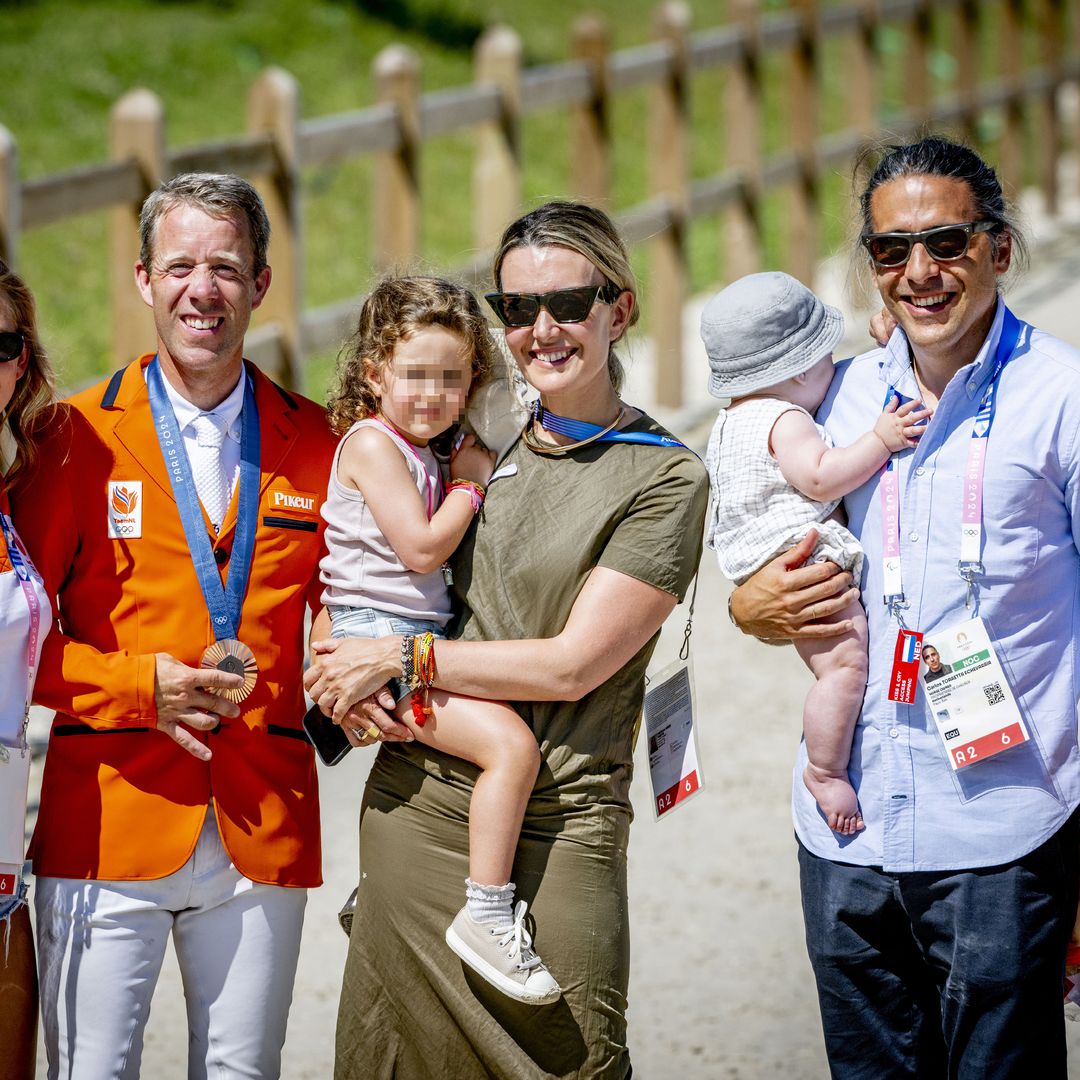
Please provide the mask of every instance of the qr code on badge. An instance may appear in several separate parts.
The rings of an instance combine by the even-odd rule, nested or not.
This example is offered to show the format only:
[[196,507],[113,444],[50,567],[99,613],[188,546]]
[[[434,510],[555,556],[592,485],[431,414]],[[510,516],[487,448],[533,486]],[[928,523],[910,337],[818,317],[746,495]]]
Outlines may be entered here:
[[1001,703],[1005,700],[1005,695],[999,683],[995,682],[983,687],[983,691],[987,700],[987,704],[992,706]]

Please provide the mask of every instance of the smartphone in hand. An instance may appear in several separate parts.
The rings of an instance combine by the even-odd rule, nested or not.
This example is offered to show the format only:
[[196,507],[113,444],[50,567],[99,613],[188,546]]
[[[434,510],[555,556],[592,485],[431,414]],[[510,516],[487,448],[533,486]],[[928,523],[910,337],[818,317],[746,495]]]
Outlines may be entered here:
[[352,749],[352,745],[348,740],[342,727],[325,715],[317,705],[313,705],[305,715],[302,722],[304,730],[322,762],[328,766],[335,766]]

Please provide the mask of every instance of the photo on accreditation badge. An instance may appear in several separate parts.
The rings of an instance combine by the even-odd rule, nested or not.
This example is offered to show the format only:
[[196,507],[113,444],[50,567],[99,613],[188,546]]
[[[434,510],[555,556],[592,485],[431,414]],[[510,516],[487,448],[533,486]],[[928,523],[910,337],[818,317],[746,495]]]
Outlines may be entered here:
[[951,664],[945,659],[942,647],[936,644],[924,642],[922,647],[921,658],[923,662],[922,671],[922,678],[925,683],[929,683],[948,675],[952,670]]

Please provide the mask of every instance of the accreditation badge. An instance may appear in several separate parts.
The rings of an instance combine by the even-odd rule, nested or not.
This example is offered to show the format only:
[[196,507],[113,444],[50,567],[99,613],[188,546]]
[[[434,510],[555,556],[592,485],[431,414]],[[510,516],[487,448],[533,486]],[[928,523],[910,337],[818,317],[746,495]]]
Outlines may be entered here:
[[926,634],[922,643],[922,680],[929,707],[953,770],[959,771],[1028,741],[1029,735],[985,624],[980,617]]
[[12,896],[19,885],[25,850],[25,817],[31,759],[31,753],[28,747],[11,747],[0,745],[0,902]]
[[894,650],[894,657],[887,694],[887,700],[905,704],[914,704],[916,683],[919,671],[923,633],[905,628],[899,628]]
[[689,661],[676,661],[651,678],[650,687],[645,696],[643,709],[648,745],[648,752],[655,819],[659,819],[701,789],[702,780],[695,735],[693,681]]

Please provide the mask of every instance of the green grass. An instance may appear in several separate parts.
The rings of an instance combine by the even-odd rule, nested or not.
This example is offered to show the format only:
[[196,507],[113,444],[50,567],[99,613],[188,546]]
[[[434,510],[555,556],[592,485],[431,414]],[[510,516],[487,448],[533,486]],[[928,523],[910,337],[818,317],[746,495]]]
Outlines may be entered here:
[[[304,0],[157,0],[20,0],[0,0],[0,121],[17,139],[23,178],[107,159],[108,111],[119,96],[136,86],[150,87],[163,101],[170,147],[243,133],[249,87],[262,68],[273,63],[291,71],[302,87],[302,114],[308,119],[372,103],[371,65],[378,52],[392,42],[404,42],[421,54],[425,90],[464,85],[472,80],[471,37],[483,24],[501,19],[520,32],[529,64],[566,59],[581,0]],[[66,385],[75,385],[115,367],[109,340],[107,214],[93,214],[23,234],[19,264],[40,298],[44,335]],[[354,295],[371,277],[370,160],[359,159],[306,171],[304,177],[305,304],[315,306]],[[425,144],[422,161],[424,265],[453,265],[472,253],[471,216],[472,140],[462,135]],[[523,135],[526,203],[567,193],[571,175],[569,121],[563,109],[528,118]],[[612,209],[620,210],[647,197],[647,92],[635,92],[615,100]],[[724,168],[723,75],[704,72],[690,86],[694,136],[690,171],[699,178]],[[655,4],[648,0],[593,0],[587,7],[609,19],[614,49],[650,41]],[[700,290],[724,277],[722,220],[695,222],[687,240],[693,284]],[[822,51],[823,121],[831,131],[846,125],[844,44],[836,40]],[[828,249],[841,243],[848,229],[850,182],[835,172],[823,179],[823,243]],[[764,66],[767,119],[763,145],[774,150],[785,142],[784,59],[771,56]],[[882,74],[886,106],[904,104],[904,43],[891,28],[882,32]],[[940,90],[954,78],[948,19],[937,17],[930,66]],[[784,198],[777,194],[765,203],[766,262],[782,266]],[[716,26],[728,5],[712,0],[691,0],[693,28]],[[306,390],[319,396],[332,366],[332,355],[314,360]],[[980,44],[984,70],[991,72],[999,45],[989,25]],[[991,151],[997,118],[990,116],[982,127]],[[785,8],[784,0],[766,0],[763,10]],[[647,271],[644,251],[635,253],[637,269]]]

